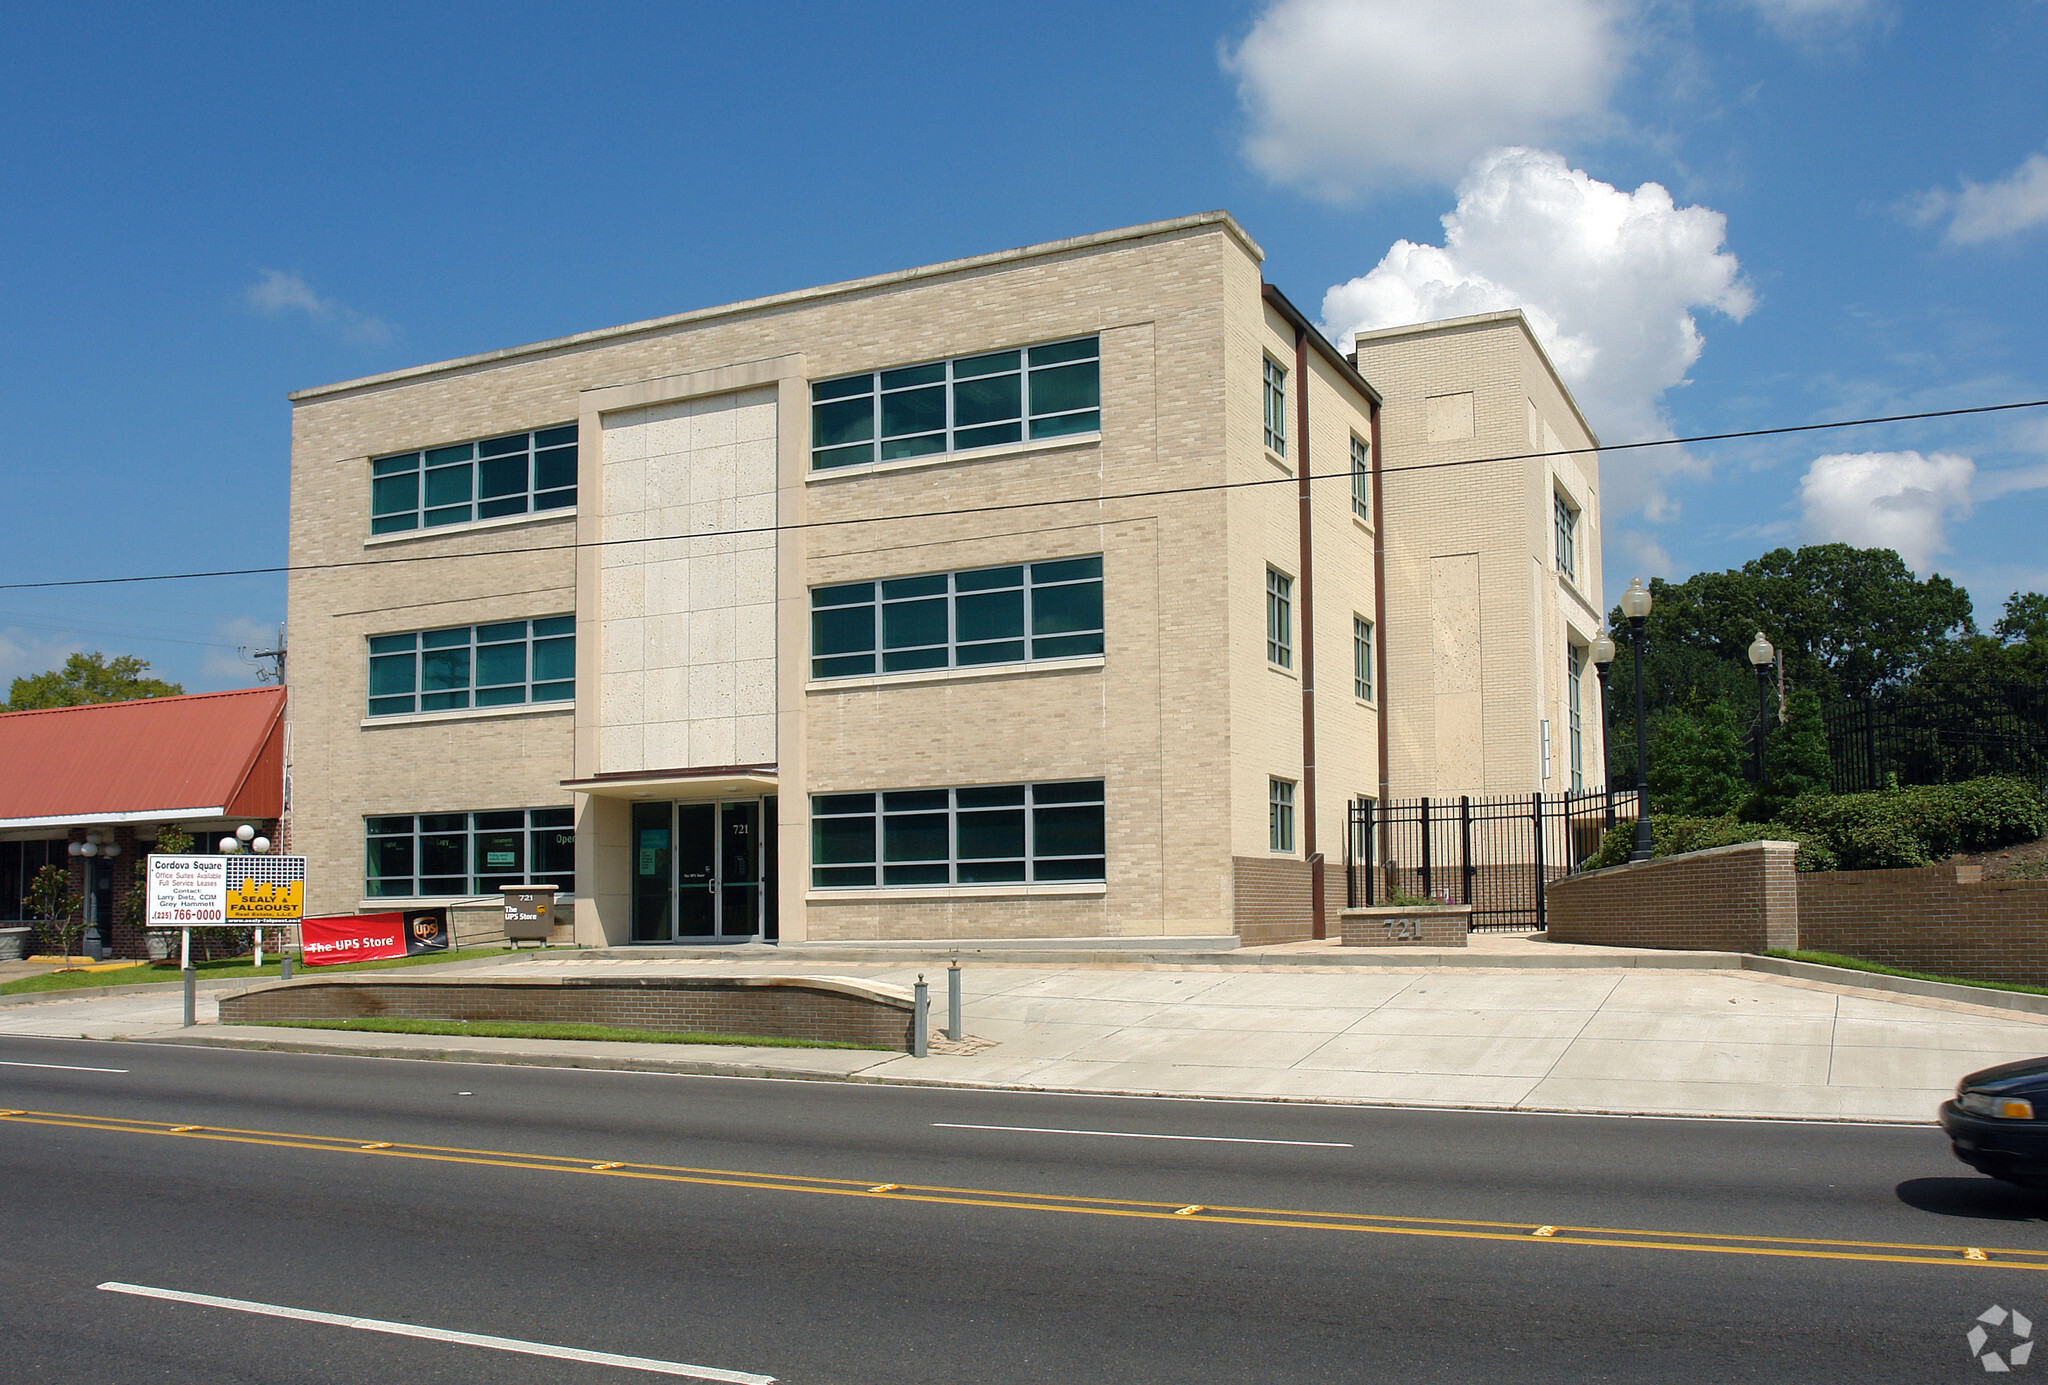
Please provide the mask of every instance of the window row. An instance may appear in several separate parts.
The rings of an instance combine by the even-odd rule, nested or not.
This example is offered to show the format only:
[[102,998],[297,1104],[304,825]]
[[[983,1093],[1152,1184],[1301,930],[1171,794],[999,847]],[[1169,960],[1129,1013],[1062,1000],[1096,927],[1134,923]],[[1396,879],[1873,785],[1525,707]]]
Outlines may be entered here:
[[815,795],[812,800],[812,885],[817,888],[1105,881],[1105,809],[1103,780],[1073,782]]
[[574,697],[574,616],[562,616],[369,637],[368,712],[373,716],[565,701]]
[[502,886],[552,884],[567,894],[575,885],[573,809],[562,808],[368,817],[365,897],[451,897],[492,895]]
[[578,428],[570,425],[372,459],[372,534],[384,534],[571,507],[576,504]]
[[1102,559],[1095,556],[822,587],[812,590],[813,677],[817,679],[1097,655],[1104,651]]
[[1100,377],[1099,338],[1086,338],[869,373],[816,383],[813,387],[813,470],[821,470],[1098,431],[1100,427]]

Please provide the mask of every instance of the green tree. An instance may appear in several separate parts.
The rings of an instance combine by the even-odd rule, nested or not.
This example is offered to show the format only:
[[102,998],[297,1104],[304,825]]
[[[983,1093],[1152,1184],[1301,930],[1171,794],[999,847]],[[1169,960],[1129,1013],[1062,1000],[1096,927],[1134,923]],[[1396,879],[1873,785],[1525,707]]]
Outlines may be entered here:
[[49,924],[56,936],[61,954],[68,960],[73,955],[76,938],[83,934],[84,924],[82,911],[73,916],[79,902],[70,889],[69,874],[65,867],[53,863],[42,866],[34,876],[25,901],[36,918]]
[[1804,795],[1825,795],[1831,791],[1832,773],[1820,698],[1811,688],[1795,690],[1788,699],[1787,718],[1782,725],[1772,716],[1766,746],[1765,782],[1743,809],[1743,816],[1749,821],[1767,821],[1776,818],[1790,802]]
[[1734,811],[1750,790],[1743,777],[1745,760],[1736,717],[1724,700],[1705,701],[1695,712],[1668,711],[1659,723],[1659,732],[1650,757],[1651,800],[1654,812],[1693,817],[1716,817]]
[[103,653],[95,652],[70,655],[62,669],[16,678],[11,685],[8,710],[15,711],[61,707],[183,694],[182,686],[146,676],[149,662],[126,654],[109,660]]

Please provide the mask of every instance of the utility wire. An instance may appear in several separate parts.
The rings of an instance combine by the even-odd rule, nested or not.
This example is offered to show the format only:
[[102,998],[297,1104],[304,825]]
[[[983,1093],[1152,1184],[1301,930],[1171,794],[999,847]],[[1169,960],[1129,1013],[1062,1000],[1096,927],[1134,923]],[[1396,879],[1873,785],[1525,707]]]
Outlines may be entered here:
[[[1023,500],[941,510],[758,526],[750,528],[597,540],[525,547],[422,554],[331,562],[35,582],[0,583],[0,592],[323,571],[425,561],[561,552],[628,544],[757,536],[789,531],[942,518],[1059,506],[1082,505],[1297,484],[1301,478],[1288,476],[1051,499]],[[1585,448],[1568,448],[1378,468],[1380,474],[1415,472],[1575,455],[1584,452],[1604,453],[1840,429],[2048,407],[2048,398],[1991,405],[1704,434]],[[1309,481],[1345,479],[1353,475],[1348,467],[1342,471],[1309,474]]]

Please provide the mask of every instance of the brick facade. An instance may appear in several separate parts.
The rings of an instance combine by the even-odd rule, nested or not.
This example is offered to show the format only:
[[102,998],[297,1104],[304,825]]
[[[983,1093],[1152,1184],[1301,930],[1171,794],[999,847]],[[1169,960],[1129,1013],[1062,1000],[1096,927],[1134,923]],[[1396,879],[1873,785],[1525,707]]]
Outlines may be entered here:
[[1547,934],[1552,941],[1630,947],[1751,952],[1799,947],[1799,902],[1794,864],[1796,845],[1788,842],[1752,842],[1614,867],[1555,880],[1546,889]]
[[1406,908],[1388,907],[1346,909],[1341,912],[1341,945],[1349,947],[1467,947],[1472,908],[1468,906]]
[[1901,968],[1969,979],[2048,985],[2048,880],[1961,881],[1953,864],[1920,869],[1814,873],[1798,876],[1799,948],[1826,951]]
[[[1312,880],[1310,863],[1282,856],[1266,857],[1233,857],[1234,929],[1242,943],[1249,946],[1305,940],[1312,936]],[[1326,875],[1326,891],[1333,879],[1341,891],[1342,875]]]
[[698,1032],[767,1036],[878,1045],[910,1051],[912,1002],[879,989],[836,981],[781,977],[753,978],[619,977],[508,981],[321,978],[261,986],[220,1000],[220,1022],[257,1024],[282,1019],[398,1018],[588,1024],[671,1033]]

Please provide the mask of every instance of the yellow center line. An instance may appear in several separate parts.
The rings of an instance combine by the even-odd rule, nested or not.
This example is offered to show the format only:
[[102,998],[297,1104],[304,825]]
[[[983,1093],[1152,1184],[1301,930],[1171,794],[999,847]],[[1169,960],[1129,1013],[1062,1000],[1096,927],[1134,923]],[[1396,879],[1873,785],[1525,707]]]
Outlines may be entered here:
[[1608,1248],[1955,1267],[2048,1270],[2048,1249],[1996,1248],[1493,1221],[1151,1201],[924,1185],[879,1184],[869,1180],[595,1160],[587,1155],[556,1155],[364,1140],[359,1136],[335,1136],[167,1123],[73,1113],[0,1110],[0,1124],[36,1125],[358,1156],[371,1153],[384,1157],[538,1172],[577,1173],[655,1182],[928,1204],[1219,1225]]

